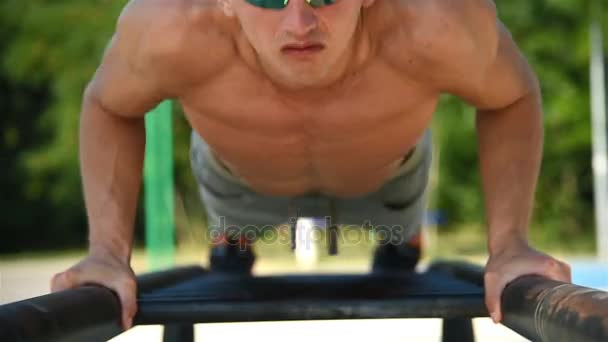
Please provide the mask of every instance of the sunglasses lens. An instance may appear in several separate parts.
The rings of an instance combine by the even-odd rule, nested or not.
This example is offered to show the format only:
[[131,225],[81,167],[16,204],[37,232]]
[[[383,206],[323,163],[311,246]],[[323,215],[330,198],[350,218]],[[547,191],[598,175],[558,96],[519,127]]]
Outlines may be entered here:
[[[282,9],[286,7],[289,1],[290,0],[245,0],[249,3],[257,7],[268,9]],[[315,8],[333,4],[337,1],[335,0],[305,0],[309,5]]]
[[328,5],[334,4],[336,0],[305,0],[313,7],[322,7]]
[[281,9],[285,8],[289,0],[245,0],[249,3],[254,6],[266,9]]

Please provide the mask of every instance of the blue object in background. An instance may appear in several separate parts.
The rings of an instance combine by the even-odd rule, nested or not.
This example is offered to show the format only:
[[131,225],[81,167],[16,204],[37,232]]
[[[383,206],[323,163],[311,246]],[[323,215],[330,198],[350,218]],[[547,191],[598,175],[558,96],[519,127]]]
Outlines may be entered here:
[[608,290],[608,265],[606,264],[589,262],[571,262],[570,265],[572,269],[572,279],[575,284],[587,287],[604,290]]
[[427,225],[442,226],[448,223],[448,218],[446,214],[446,213],[439,209],[434,209],[436,210],[427,210],[424,219],[424,224]]

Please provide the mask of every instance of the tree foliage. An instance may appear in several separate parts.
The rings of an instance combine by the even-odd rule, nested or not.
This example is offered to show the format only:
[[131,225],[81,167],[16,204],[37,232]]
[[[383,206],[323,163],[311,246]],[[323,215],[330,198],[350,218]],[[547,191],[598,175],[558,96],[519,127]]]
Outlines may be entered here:
[[[590,2],[575,0],[498,0],[497,7],[500,18],[510,30],[514,38],[540,79],[544,101],[545,143],[543,162],[537,192],[533,223],[540,231],[540,236],[550,242],[561,242],[565,244],[574,239],[590,237],[594,232],[591,156],[591,135],[589,85],[589,20]],[[447,211],[452,223],[483,222],[483,208],[478,167],[473,110],[448,97],[443,103],[435,124],[440,146],[440,159],[439,184],[435,205]]]

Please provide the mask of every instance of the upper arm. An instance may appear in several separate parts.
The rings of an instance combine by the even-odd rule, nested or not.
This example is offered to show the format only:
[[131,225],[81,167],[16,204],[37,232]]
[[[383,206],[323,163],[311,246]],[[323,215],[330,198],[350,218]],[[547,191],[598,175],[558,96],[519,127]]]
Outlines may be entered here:
[[142,117],[151,108],[161,101],[164,96],[161,81],[147,63],[146,55],[152,52],[146,50],[143,43],[145,39],[145,32],[142,27],[149,14],[149,9],[140,1],[135,1],[128,4],[123,11],[117,23],[116,30],[105,51],[101,62],[92,79],[85,90],[85,102],[92,102],[103,107],[106,111],[123,116],[134,117]]
[[189,7],[196,2],[187,0],[134,0],[127,5],[118,20],[116,31],[105,51],[102,61],[85,92],[85,101],[92,101],[111,113],[128,117],[142,117],[163,99],[176,97],[192,78],[200,79],[204,70],[198,70],[205,67],[211,71],[210,60],[199,59],[195,67],[186,60],[188,40],[197,39],[201,46],[205,46],[206,41],[199,36],[193,38],[189,20],[196,9]]
[[485,12],[478,15],[486,17],[476,21],[470,21],[476,25],[469,28],[468,37],[453,37],[454,41],[468,41],[474,43],[464,44],[464,49],[454,45],[455,54],[446,54],[452,58],[446,61],[450,65],[440,78],[439,82],[441,90],[458,96],[481,110],[489,110],[505,108],[527,95],[533,93],[539,93],[538,80],[507,29],[494,15],[490,16]]

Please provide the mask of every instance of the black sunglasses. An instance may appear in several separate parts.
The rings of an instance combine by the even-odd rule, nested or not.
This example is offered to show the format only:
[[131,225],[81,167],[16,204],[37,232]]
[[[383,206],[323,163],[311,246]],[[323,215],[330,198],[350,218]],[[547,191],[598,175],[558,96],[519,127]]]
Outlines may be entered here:
[[[252,5],[258,7],[266,9],[281,9],[285,8],[288,4],[290,0],[244,0]],[[305,0],[310,6],[316,8],[333,4],[338,0]]]

